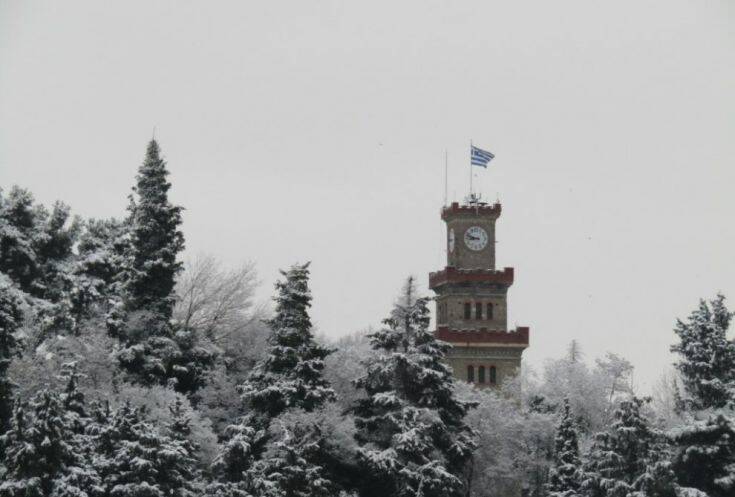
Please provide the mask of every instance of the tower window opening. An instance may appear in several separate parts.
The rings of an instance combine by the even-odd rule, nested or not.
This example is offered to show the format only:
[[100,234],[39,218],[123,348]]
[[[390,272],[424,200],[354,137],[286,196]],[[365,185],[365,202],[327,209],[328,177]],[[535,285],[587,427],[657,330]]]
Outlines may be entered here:
[[485,367],[483,366],[479,366],[478,371],[478,381],[479,383],[484,384],[485,382]]
[[482,319],[482,303],[477,302],[475,306],[475,319],[480,320]]
[[494,307],[492,303],[487,303],[486,309],[487,309],[486,315],[486,319],[490,320],[493,319],[494,316],[493,315]]
[[471,383],[474,382],[474,367],[471,365],[470,364],[467,368],[467,381]]
[[464,305],[464,318],[467,319],[471,319],[471,303],[467,302]]
[[497,382],[497,374],[496,367],[492,365],[489,369],[489,383],[495,385]]

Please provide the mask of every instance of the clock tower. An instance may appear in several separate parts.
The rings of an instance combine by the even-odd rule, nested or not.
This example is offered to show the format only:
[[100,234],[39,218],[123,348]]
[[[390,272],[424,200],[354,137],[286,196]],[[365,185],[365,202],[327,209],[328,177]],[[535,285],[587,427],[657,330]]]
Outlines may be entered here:
[[501,204],[489,205],[482,203],[474,196],[468,203],[461,205],[456,202],[442,209],[441,216],[447,227],[447,264],[445,269],[429,274],[429,286],[436,294],[436,337],[453,345],[447,358],[456,378],[481,386],[494,387],[501,385],[505,378],[516,375],[520,371],[522,352],[529,344],[529,328],[523,326],[509,331],[507,321],[507,293],[514,280],[514,269],[508,267],[498,270],[495,266],[495,224],[501,213]]

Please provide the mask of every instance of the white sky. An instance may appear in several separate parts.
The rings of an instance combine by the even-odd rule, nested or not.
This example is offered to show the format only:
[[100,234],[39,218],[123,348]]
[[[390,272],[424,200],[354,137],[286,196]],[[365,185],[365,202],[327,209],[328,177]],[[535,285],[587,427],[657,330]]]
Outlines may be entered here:
[[438,214],[443,199],[444,149],[450,156],[449,197],[461,198],[467,191],[469,139],[498,156],[476,180],[488,198],[500,197],[505,211],[498,224],[498,264],[516,267],[516,282],[509,294],[510,323],[530,326],[532,345],[525,355],[530,365],[559,354],[576,337],[590,359],[610,349],[631,359],[644,390],[667,367],[674,317],[687,315],[701,297],[723,292],[735,301],[733,165],[735,154],[735,3],[727,1],[660,0],[522,2],[390,1],[150,2],[0,1],[0,186],[19,184],[31,189],[44,204],[62,198],[81,216],[120,216],[154,126],[171,171],[173,201],[184,205],[188,253],[211,252],[230,264],[256,260],[266,299],[281,266],[312,260],[315,321],[322,332],[334,337],[376,324],[386,315],[404,277],[413,272],[425,286],[428,272],[443,267],[444,233]]

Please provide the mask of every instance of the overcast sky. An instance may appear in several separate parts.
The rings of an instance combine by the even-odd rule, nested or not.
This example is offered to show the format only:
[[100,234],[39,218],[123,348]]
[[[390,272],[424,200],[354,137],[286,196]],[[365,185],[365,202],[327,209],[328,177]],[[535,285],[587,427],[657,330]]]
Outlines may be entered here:
[[509,323],[532,327],[527,363],[539,367],[545,357],[560,356],[569,340],[578,339],[590,360],[610,349],[635,363],[637,383],[644,389],[669,365],[674,318],[687,315],[699,299],[723,291],[735,306],[735,239],[733,186],[735,161],[735,6],[732,1],[448,1],[190,2],[176,1],[0,1],[0,186],[18,184],[31,189],[42,203],[63,199],[82,217],[122,216],[131,185],[154,127],[171,172],[172,199],[185,207],[184,224],[188,254],[212,253],[230,265],[255,260],[262,281],[261,298],[268,299],[279,267],[312,260],[313,316],[320,330],[333,338],[380,323],[407,274],[416,274],[426,291],[427,273],[444,265],[444,230],[438,215],[444,196],[444,150],[449,154],[449,196],[460,200],[467,192],[469,140],[497,154],[488,171],[479,170],[476,181],[487,198],[503,202],[503,214],[498,223],[498,265],[516,267],[516,281],[509,293]]

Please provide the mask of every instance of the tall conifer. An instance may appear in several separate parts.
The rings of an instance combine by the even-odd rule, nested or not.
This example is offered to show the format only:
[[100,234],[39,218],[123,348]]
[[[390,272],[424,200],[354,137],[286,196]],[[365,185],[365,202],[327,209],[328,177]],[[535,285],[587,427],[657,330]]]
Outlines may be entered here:
[[646,475],[656,441],[656,435],[652,430],[647,420],[641,413],[641,407],[645,401],[637,398],[622,401],[614,413],[614,421],[609,431],[598,433],[586,459],[583,480],[581,488],[587,497],[625,497],[636,489],[636,485],[642,475]]
[[708,302],[701,300],[698,308],[694,310],[686,321],[677,320],[674,330],[680,341],[671,347],[672,352],[679,353],[679,360],[675,365],[680,374],[688,396],[686,400],[691,406],[682,406],[697,409],[718,408],[726,406],[728,402],[732,401],[735,388],[735,344],[727,338],[727,333],[733,314],[726,308],[723,294]]
[[85,451],[77,445],[78,440],[65,418],[64,410],[57,396],[44,390],[35,397],[29,413],[19,402],[16,406],[12,428],[2,437],[2,443],[6,446],[5,464],[7,471],[4,482],[0,484],[0,497],[15,497],[19,496],[38,497],[84,495],[94,495],[98,488],[99,479],[95,471],[90,468],[84,458]]
[[171,317],[175,299],[173,292],[176,276],[183,266],[176,258],[184,247],[184,237],[180,229],[182,208],[171,204],[168,198],[168,193],[171,186],[167,179],[168,173],[165,162],[161,156],[158,143],[154,139],[149,142],[145,159],[138,172],[129,210],[129,220],[131,228],[130,272],[127,283],[128,299],[127,309],[147,311],[164,323]]
[[551,469],[549,479],[548,489],[552,497],[569,497],[577,495],[580,486],[581,462],[579,456],[578,436],[574,424],[568,399],[565,399],[561,422],[558,427],[555,442],[555,451],[554,464]]
[[369,495],[413,496],[418,495],[429,497],[461,495],[463,491],[462,471],[475,445],[472,432],[463,419],[471,405],[454,398],[452,370],[443,361],[450,345],[435,339],[429,328],[428,298],[417,298],[413,278],[409,278],[389,317],[384,322],[386,327],[370,335],[373,349],[381,354],[367,362],[367,374],[355,381],[356,386],[366,392],[366,398],[359,400],[353,409],[358,441],[361,445],[358,456],[361,463],[365,466],[368,478],[365,487]]
[[[13,357],[19,354],[19,344],[15,337],[15,333],[19,327],[22,319],[21,302],[15,291],[5,277],[0,274],[0,434],[4,433],[9,428],[12,416],[13,402],[13,384],[8,377],[8,368]],[[0,454],[2,454],[2,447],[0,447]]]
[[242,387],[243,398],[257,415],[269,420],[289,408],[300,408],[310,411],[335,398],[335,393],[323,375],[325,357],[330,354],[331,350],[320,345],[314,339],[311,322],[308,312],[312,298],[308,285],[309,275],[308,263],[301,265],[295,265],[287,271],[280,271],[286,280],[276,283],[277,294],[274,299],[276,303],[275,316],[268,323],[272,331],[269,341],[270,345],[267,357],[256,367]]

